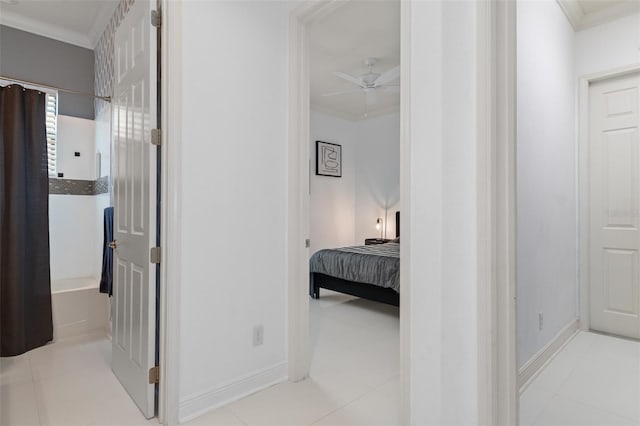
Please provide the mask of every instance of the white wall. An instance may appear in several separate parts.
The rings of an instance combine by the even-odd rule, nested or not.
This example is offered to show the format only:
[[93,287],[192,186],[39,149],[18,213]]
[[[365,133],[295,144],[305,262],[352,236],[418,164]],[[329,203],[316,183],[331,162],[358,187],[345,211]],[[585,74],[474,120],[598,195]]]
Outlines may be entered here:
[[[388,207],[388,226],[387,237],[395,238],[395,211],[399,209],[399,179],[400,117],[397,113],[355,122],[333,117],[319,112],[312,112],[310,121],[311,133],[310,155],[311,159],[311,190],[310,203],[311,253],[326,248],[364,244],[365,238],[380,237],[380,232],[375,228],[377,218],[385,219],[385,206]],[[337,143],[343,145],[343,178],[335,178],[315,175],[315,140]]]
[[[400,196],[400,113],[396,113],[357,122],[357,131],[358,139],[356,161],[355,211],[355,239],[357,244],[364,244],[364,238],[379,237],[379,233],[375,228],[376,219],[381,218],[387,222],[386,238],[395,238],[395,211],[399,210]],[[385,207],[388,212],[385,219]]]
[[[51,264],[51,280],[82,277],[99,277],[101,264],[103,231],[102,211],[108,202],[108,195],[90,196],[84,195],[50,194],[49,199],[49,217]],[[96,146],[95,141],[97,135],[102,135],[93,120],[58,115],[57,151],[57,170],[64,173],[64,179],[94,180],[97,176]],[[80,157],[74,157],[75,150],[81,153]]]
[[625,17],[577,32],[575,42],[576,76],[579,77],[598,72],[611,70],[620,67],[640,62],[640,14]]
[[[63,179],[95,180],[97,176],[97,169],[95,137],[96,133],[95,122],[91,120],[62,115],[58,115],[57,122],[57,136],[56,157],[57,171],[64,173]],[[80,152],[79,158],[74,156],[74,152]]]
[[[265,2],[182,2],[175,18],[181,21],[180,78],[172,83],[181,85],[180,116],[172,118],[180,123],[181,181],[179,190],[181,223],[179,348],[180,414],[182,418],[222,401],[216,397],[237,398],[238,383],[252,383],[257,373],[269,371],[286,360],[285,313],[286,164],[287,26],[291,3]],[[401,245],[412,250],[403,262],[403,285],[410,294],[403,291],[403,320],[410,320],[410,346],[403,335],[402,375],[411,392],[409,424],[479,424],[479,382],[478,343],[480,330],[473,326],[478,318],[477,271],[478,195],[477,174],[477,42],[475,29],[479,19],[479,2],[413,2],[406,22],[411,39],[411,73],[413,77],[410,140],[402,154],[410,166],[403,170],[403,187],[409,190],[402,206],[410,232]],[[251,348],[251,328],[258,320],[265,323],[265,346]]]
[[101,258],[96,255],[99,243],[97,239],[96,228],[96,196],[57,194],[50,194],[49,200],[50,260],[52,280],[67,278],[98,276]]
[[[310,222],[311,254],[321,249],[355,245],[355,240],[356,207],[355,202],[357,163],[359,136],[357,132],[357,123],[312,111],[310,119],[310,183],[311,187],[310,202]],[[316,143],[318,140],[342,145],[342,178],[316,175]]]
[[[287,121],[288,21],[292,3],[272,1],[182,2],[181,15],[173,18],[181,20],[181,80],[173,83],[182,85],[181,162],[181,257],[179,339],[179,417],[183,419],[252,390],[258,385],[287,377],[287,348],[286,329],[287,307],[286,281]],[[257,324],[264,325],[264,345],[252,347],[252,329]]]
[[[518,92],[517,115],[518,124],[517,145],[518,240],[517,244],[518,338],[519,367],[523,365],[577,315],[576,289],[577,280],[576,147],[576,122],[575,107],[576,85],[574,77],[574,31],[555,0],[518,1],[517,88]],[[539,311],[544,315],[544,328],[539,331],[538,320]]]

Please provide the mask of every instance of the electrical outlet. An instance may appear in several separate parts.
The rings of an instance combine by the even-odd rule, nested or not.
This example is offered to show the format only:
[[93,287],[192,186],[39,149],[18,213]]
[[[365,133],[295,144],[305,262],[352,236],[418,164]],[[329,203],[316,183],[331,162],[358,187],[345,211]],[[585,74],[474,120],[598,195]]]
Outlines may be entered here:
[[539,331],[541,331],[543,330],[544,322],[543,314],[544,313],[540,312],[538,314]]
[[263,325],[256,325],[253,330],[253,346],[259,346],[263,344],[264,342],[264,330]]

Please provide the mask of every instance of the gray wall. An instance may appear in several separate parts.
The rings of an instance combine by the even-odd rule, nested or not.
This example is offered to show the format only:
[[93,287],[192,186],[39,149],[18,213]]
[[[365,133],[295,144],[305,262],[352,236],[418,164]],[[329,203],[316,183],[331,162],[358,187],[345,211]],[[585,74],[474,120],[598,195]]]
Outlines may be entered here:
[[[94,51],[5,26],[0,26],[0,75],[88,93],[94,93]],[[58,114],[94,119],[94,102],[93,98],[59,92]]]

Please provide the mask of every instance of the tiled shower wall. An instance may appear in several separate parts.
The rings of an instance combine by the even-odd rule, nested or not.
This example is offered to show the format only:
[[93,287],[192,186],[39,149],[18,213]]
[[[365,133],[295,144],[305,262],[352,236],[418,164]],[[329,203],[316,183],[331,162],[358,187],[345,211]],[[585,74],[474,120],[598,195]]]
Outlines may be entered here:
[[[94,50],[95,54],[95,63],[94,67],[95,77],[95,81],[94,85],[96,94],[102,96],[113,96],[112,89],[114,85],[114,39],[116,30],[135,0],[121,0],[105,30],[99,40]],[[95,100],[95,109],[96,117],[101,115],[106,106],[106,102],[98,99]]]

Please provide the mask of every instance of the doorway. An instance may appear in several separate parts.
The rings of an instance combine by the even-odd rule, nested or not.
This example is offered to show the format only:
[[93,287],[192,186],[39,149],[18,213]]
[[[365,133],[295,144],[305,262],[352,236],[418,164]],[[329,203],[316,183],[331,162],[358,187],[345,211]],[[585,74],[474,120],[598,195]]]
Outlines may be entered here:
[[[309,218],[310,246],[309,255],[310,333],[309,348],[310,362],[309,381],[319,383],[333,394],[344,398],[345,406],[323,419],[324,424],[342,423],[347,415],[353,422],[398,424],[400,374],[399,345],[399,280],[400,256],[398,235],[400,194],[400,1],[366,2],[347,2],[307,25],[310,81],[310,171]],[[343,266],[339,271],[330,266],[337,261]]]
[[[362,2],[348,2],[340,4],[333,2],[324,2],[319,4],[303,6],[293,13],[290,29],[290,73],[292,77],[290,94],[290,131],[289,152],[290,170],[296,171],[294,176],[289,175],[290,217],[297,220],[289,220],[289,269],[290,273],[289,288],[289,379],[296,381],[309,376],[311,350],[314,344],[309,338],[309,264],[310,252],[309,247],[321,248],[326,237],[311,235],[310,214],[310,176],[321,179],[316,173],[315,155],[310,154],[315,148],[317,138],[321,142],[337,142],[323,139],[316,130],[327,126],[318,127],[319,121],[333,121],[332,116],[326,117],[326,109],[316,110],[310,120],[316,120],[315,132],[311,133],[312,124],[308,119],[311,101],[310,86],[310,68],[315,65],[309,61],[312,44],[309,34],[309,29],[322,23],[329,16],[340,16],[341,8],[345,11],[367,6]],[[350,238],[342,246],[364,244],[367,237],[382,242],[394,238],[397,198],[393,202],[389,199],[380,199],[380,206],[370,208],[371,218],[355,221],[354,212],[350,213]],[[343,87],[348,83],[339,79],[334,83],[342,86],[333,92],[346,91],[347,102],[358,106],[358,110],[350,120],[362,124],[361,119],[376,116],[366,109],[372,108],[371,99],[361,88]],[[345,71],[352,74],[362,74],[380,67],[380,73],[399,65],[385,57],[376,58],[378,62],[364,63],[371,56],[360,51],[362,57],[353,58],[353,70],[331,69],[325,70],[330,79],[332,72]],[[337,300],[345,296],[321,289],[319,302],[328,307],[322,298],[323,292],[330,299]],[[399,103],[395,111],[384,111],[395,113],[395,137],[402,144],[398,136],[401,119],[398,112]],[[343,154],[355,167],[355,151],[344,145]],[[354,225],[361,227],[366,234],[356,241]],[[343,45],[342,49],[346,51],[359,52],[359,47]],[[380,305],[385,318],[389,309],[399,309]],[[383,3],[397,7],[399,13],[400,3],[392,1]],[[347,305],[359,300],[347,295]],[[386,102],[385,93],[381,93],[378,98],[381,102]],[[371,2],[373,6],[384,7],[380,2]],[[345,169],[345,173],[353,174],[352,170]],[[312,144],[305,144],[298,141],[310,141]],[[398,47],[396,61],[400,60]],[[399,86],[392,90],[399,92]],[[306,247],[299,244],[306,241]],[[389,84],[399,84],[390,80]],[[364,101],[369,97],[369,105]],[[312,197],[314,189],[311,185]],[[310,326],[317,327],[317,323]]]

